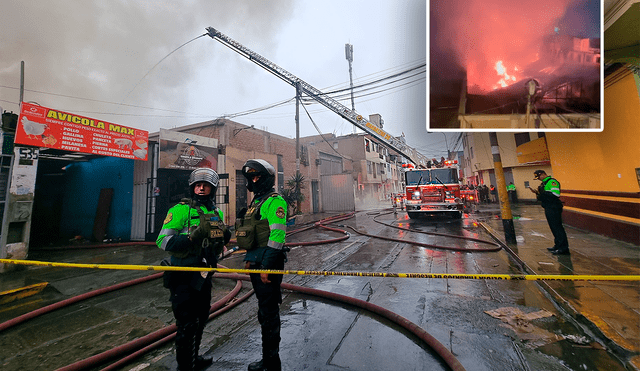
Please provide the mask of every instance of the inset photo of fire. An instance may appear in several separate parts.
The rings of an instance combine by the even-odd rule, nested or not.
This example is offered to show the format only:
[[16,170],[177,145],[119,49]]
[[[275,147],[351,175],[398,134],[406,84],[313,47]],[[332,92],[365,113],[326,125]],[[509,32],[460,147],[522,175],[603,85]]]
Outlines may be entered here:
[[429,0],[429,94],[427,101],[429,108],[428,130],[449,129],[462,130],[555,131],[601,131],[603,127],[602,108],[603,99],[601,49],[602,30],[601,1],[596,0]]

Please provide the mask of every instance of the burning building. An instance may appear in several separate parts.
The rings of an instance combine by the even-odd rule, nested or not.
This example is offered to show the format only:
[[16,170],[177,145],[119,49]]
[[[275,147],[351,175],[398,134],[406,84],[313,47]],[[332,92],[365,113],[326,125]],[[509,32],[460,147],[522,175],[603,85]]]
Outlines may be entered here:
[[462,93],[458,116],[461,128],[557,129],[599,129],[601,124],[600,115],[601,92],[600,85],[600,40],[557,35],[546,37],[538,53],[539,59],[521,69],[509,74],[500,60],[496,64],[497,80],[490,91],[480,89],[476,86],[466,86],[467,91]]

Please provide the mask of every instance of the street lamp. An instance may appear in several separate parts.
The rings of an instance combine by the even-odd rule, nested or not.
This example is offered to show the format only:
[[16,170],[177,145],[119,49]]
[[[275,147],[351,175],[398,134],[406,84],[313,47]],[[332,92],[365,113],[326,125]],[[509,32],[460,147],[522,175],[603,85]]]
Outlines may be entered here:
[[450,155],[450,152],[448,146],[446,135],[444,132],[441,132],[445,138],[445,146],[447,150],[447,158],[449,161],[450,157],[449,159]]
[[253,129],[254,127],[254,125],[250,125],[252,126],[245,127],[238,129],[234,129],[233,132],[233,137],[234,137],[241,131],[245,129]]

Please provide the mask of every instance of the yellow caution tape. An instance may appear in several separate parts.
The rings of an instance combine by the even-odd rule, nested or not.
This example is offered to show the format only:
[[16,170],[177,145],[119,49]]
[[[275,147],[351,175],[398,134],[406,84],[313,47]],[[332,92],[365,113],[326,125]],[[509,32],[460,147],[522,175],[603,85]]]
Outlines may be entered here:
[[503,274],[473,274],[429,273],[391,273],[369,272],[344,272],[322,271],[282,270],[247,269],[214,268],[196,267],[186,267],[143,265],[99,264],[64,263],[8,259],[0,259],[0,263],[72,268],[82,268],[116,270],[140,270],[163,271],[183,271],[233,273],[245,274],[252,273],[282,274],[295,275],[340,276],[381,277],[416,278],[466,279],[524,280],[531,281],[549,280],[564,281],[640,281],[640,275],[525,275]]

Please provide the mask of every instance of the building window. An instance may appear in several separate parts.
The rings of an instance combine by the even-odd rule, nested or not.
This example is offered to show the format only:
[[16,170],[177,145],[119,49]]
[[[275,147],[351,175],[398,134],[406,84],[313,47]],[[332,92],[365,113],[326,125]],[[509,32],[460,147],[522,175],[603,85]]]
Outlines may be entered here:
[[367,161],[367,173],[370,174],[372,173],[372,163],[369,161]]
[[518,133],[514,134],[515,141],[516,147],[522,145],[522,144],[530,142],[530,136],[528,132],[523,132],[525,133]]
[[367,152],[368,152],[372,151],[370,149],[370,141],[366,139],[365,140],[365,148]]

